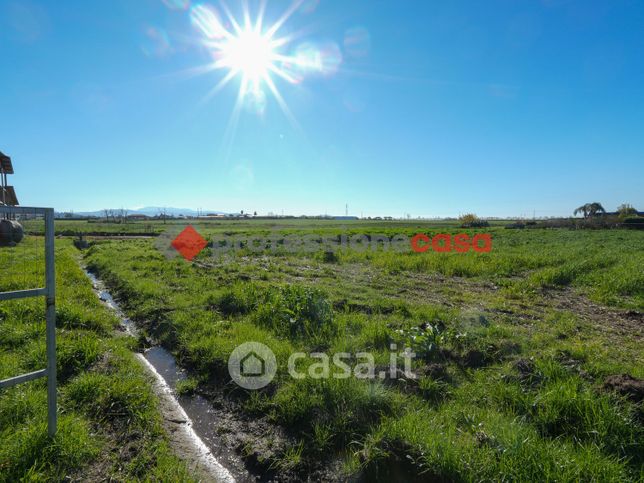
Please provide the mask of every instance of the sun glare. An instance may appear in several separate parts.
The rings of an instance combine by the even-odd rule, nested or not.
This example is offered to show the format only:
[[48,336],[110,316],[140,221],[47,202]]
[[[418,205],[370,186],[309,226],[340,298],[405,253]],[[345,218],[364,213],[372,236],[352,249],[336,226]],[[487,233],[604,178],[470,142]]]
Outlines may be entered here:
[[288,19],[302,5],[302,0],[294,0],[289,7],[274,23],[264,26],[264,12],[266,1],[260,2],[260,9],[253,22],[246,2],[243,3],[243,22],[238,22],[223,0],[220,6],[225,17],[220,16],[220,10],[208,4],[198,4],[193,6],[190,13],[192,22],[204,37],[203,44],[211,53],[213,61],[205,70],[222,70],[226,72],[206,98],[215,94],[235,78],[240,78],[239,94],[231,119],[233,123],[241,107],[246,106],[260,114],[264,112],[266,101],[266,90],[271,93],[284,113],[293,123],[297,125],[274,81],[275,76],[291,84],[295,84],[301,81],[300,70],[310,69],[306,63],[296,55],[285,54],[283,50],[293,39],[289,36],[277,36],[278,31]]
[[221,65],[230,69],[238,72],[250,82],[256,83],[267,76],[275,59],[275,55],[271,43],[270,39],[264,36],[252,29],[245,29],[236,36],[232,37],[223,44],[221,48]]
[[[342,55],[338,46],[330,41],[319,44],[302,40],[302,29],[294,33],[285,34],[279,31],[295,12],[307,12],[309,7],[305,8],[304,0],[292,0],[284,12],[273,22],[266,22],[264,17],[268,0],[260,0],[255,17],[250,12],[247,1],[241,1],[242,16],[240,21],[234,16],[224,0],[220,0],[219,7],[204,3],[194,4],[190,9],[191,23],[201,35],[200,44],[211,54],[210,64],[191,69],[193,73],[202,74],[213,71],[221,71],[222,75],[203,99],[202,104],[236,79],[239,83],[239,90],[224,137],[230,141],[234,138],[237,124],[242,108],[258,115],[264,115],[270,94],[294,128],[301,129],[280,91],[278,80],[292,85],[301,83],[309,76],[329,77],[336,73],[342,61]],[[292,45],[297,38],[298,44]]]

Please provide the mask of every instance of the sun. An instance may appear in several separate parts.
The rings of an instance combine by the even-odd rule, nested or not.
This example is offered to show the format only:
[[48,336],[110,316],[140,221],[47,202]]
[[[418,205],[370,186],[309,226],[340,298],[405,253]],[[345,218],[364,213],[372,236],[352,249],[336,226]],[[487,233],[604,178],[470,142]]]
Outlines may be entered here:
[[247,3],[243,2],[243,22],[238,22],[223,0],[221,4],[226,20],[224,21],[215,7],[203,4],[194,5],[191,10],[191,20],[204,37],[202,43],[211,53],[213,61],[206,69],[227,71],[207,96],[208,99],[235,78],[240,78],[239,92],[231,120],[234,121],[242,104],[256,107],[258,112],[262,112],[266,97],[265,90],[270,91],[280,107],[293,124],[297,124],[278,89],[273,77],[278,77],[292,84],[296,84],[300,81],[284,66],[301,66],[305,64],[299,59],[281,52],[293,38],[288,36],[277,37],[278,31],[291,15],[301,6],[302,0],[294,0],[286,11],[271,25],[264,26],[264,12],[266,0],[260,1],[260,9],[255,20],[252,22]]
[[209,54],[210,63],[187,70],[188,75],[206,74],[215,71],[223,73],[199,103],[203,105],[229,84],[238,82],[239,88],[228,123],[224,133],[225,144],[231,148],[242,109],[263,117],[268,108],[270,96],[297,132],[304,131],[289,108],[280,90],[283,84],[299,85],[310,76],[328,77],[336,72],[342,61],[342,56],[339,47],[330,40],[318,45],[315,41],[302,41],[302,37],[312,28],[301,28],[289,33],[279,32],[294,13],[302,10],[305,0],[290,0],[288,8],[272,22],[264,21],[268,0],[259,0],[254,4],[259,6],[254,16],[250,13],[248,0],[241,0],[242,15],[239,21],[232,13],[225,0],[219,0],[219,7],[205,3],[194,3],[190,9],[190,21],[201,36],[196,41]]
[[250,28],[246,28],[237,35],[230,38],[221,46],[220,52],[221,54],[220,65],[240,74],[244,77],[246,82],[256,84],[268,76],[270,71],[276,67],[272,64],[276,61],[276,55],[270,38]]

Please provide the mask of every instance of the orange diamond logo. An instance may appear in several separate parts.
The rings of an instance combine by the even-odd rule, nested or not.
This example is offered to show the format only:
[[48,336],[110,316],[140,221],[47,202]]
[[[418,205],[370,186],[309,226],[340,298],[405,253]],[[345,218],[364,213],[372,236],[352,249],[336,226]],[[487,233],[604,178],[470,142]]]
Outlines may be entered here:
[[207,245],[207,241],[191,226],[189,224],[171,243],[172,247],[176,249],[186,260],[190,261]]

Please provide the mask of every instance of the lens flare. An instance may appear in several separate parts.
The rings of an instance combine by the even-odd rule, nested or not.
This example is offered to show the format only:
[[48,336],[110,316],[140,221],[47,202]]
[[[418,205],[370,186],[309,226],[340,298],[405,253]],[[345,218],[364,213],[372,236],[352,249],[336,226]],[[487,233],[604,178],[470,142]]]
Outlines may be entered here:
[[208,5],[199,4],[192,7],[190,11],[190,18],[192,23],[198,31],[199,30],[208,40],[223,38],[225,30],[222,26],[218,11],[214,8]]
[[345,32],[344,43],[345,50],[349,56],[359,58],[367,56],[371,47],[371,40],[370,35],[367,29],[361,26],[357,26],[349,29]]
[[187,10],[190,4],[190,0],[162,0],[162,1],[169,9],[174,10]]
[[[232,122],[236,120],[242,107],[252,106],[250,110],[262,115],[266,107],[266,92],[270,92],[286,116],[295,124],[296,123],[274,80],[278,78],[290,84],[300,84],[307,74],[334,75],[343,59],[338,44],[331,43],[315,46],[306,43],[298,48],[293,49],[289,47],[295,36],[278,36],[278,32],[289,18],[303,6],[304,0],[294,0],[284,13],[272,25],[264,25],[264,14],[267,0],[262,0],[256,18],[252,21],[247,2],[243,2],[243,20],[238,22],[224,1],[221,2],[221,10],[206,4],[196,4],[191,7],[190,14],[192,24],[203,37],[202,44],[210,51],[213,61],[206,70],[222,70],[226,73],[213,88],[207,97],[212,96],[237,77],[240,83],[238,98],[233,111]],[[291,49],[291,55],[286,50]]]
[[303,0],[299,9],[299,12],[303,14],[310,14],[314,12],[318,6],[319,4],[319,0]]
[[144,32],[144,36],[141,48],[144,54],[149,57],[162,57],[171,52],[171,48],[170,41],[167,34],[164,30],[152,26],[148,26]]

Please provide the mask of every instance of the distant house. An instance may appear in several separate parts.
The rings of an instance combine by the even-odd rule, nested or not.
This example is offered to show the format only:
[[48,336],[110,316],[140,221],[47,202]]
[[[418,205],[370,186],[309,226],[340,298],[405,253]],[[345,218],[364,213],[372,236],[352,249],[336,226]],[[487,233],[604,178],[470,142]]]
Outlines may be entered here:
[[131,214],[127,216],[127,219],[133,221],[141,221],[148,220],[149,218],[147,215],[143,214]]

